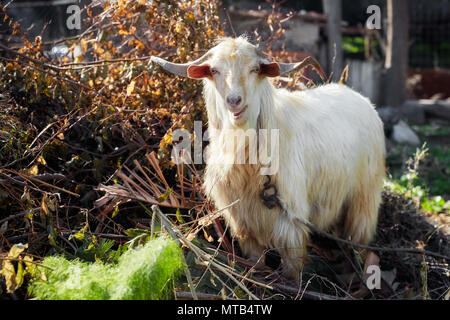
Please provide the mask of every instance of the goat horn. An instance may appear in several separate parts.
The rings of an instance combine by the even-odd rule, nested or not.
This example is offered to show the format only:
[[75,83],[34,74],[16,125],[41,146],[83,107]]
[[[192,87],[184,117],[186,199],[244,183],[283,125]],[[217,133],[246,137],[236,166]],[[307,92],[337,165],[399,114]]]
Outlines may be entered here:
[[322,80],[326,79],[325,78],[325,73],[320,65],[316,59],[311,56],[309,56],[300,62],[296,63],[282,63],[278,62],[278,64],[280,68],[280,75],[290,72],[296,69],[302,69],[308,66],[312,66],[317,73],[318,73]]
[[192,62],[181,64],[177,63],[173,63],[163,59],[156,56],[152,56],[150,60],[152,63],[156,63],[157,64],[167,71],[171,73],[186,77],[187,77],[187,71],[190,66],[199,64],[203,62],[209,57],[210,53],[208,51],[207,53],[198,59]]

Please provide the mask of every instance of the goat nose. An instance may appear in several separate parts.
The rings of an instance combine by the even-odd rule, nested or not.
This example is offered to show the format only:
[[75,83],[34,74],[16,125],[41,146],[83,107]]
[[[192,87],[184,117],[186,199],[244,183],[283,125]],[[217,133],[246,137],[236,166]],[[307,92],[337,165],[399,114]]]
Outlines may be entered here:
[[234,107],[239,106],[239,105],[242,101],[242,100],[241,96],[228,96],[226,99],[227,102],[230,107]]

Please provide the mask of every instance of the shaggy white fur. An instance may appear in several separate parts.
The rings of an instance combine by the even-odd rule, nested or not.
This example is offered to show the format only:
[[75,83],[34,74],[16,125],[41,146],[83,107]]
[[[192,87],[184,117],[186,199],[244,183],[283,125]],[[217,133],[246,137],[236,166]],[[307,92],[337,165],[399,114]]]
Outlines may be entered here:
[[[340,226],[341,236],[365,244],[371,240],[375,232],[385,170],[385,142],[382,122],[368,99],[344,85],[328,84],[312,89],[291,92],[284,89],[277,89],[261,71],[269,62],[244,38],[225,38],[208,52],[208,56],[202,66],[210,69],[195,70],[195,66],[189,66],[188,75],[197,72],[195,78],[203,78],[204,92],[209,122],[208,127],[210,138],[209,159],[204,178],[204,189],[219,209],[239,199],[237,204],[225,211],[224,215],[233,235],[238,239],[244,254],[254,260],[260,259],[267,248],[274,248],[279,251],[283,261],[284,275],[297,280],[306,256],[306,245],[309,230],[303,222],[310,222],[318,228],[327,231],[334,226]],[[249,141],[235,145],[234,139],[230,139],[230,131],[239,129],[277,129],[279,134],[277,171],[270,178],[277,187],[284,209],[277,207],[270,209],[264,205],[259,195],[267,178],[261,172],[262,163],[224,163],[223,159],[233,157],[243,148],[248,149]],[[243,97],[238,108],[227,105],[226,98],[231,95]],[[268,143],[277,143],[268,137]]]

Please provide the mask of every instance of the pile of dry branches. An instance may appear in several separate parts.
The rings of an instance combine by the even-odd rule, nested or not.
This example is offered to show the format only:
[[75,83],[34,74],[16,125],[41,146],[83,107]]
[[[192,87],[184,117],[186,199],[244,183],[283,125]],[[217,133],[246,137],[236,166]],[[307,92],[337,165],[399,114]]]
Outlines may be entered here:
[[[274,249],[267,252],[268,267],[260,267],[243,258],[237,244],[231,237],[221,217],[222,208],[215,208],[205,198],[201,188],[203,166],[176,165],[170,160],[171,132],[180,126],[190,130],[194,120],[205,119],[199,84],[193,81],[154,71],[147,61],[151,55],[160,55],[179,63],[199,57],[222,34],[215,1],[128,1],[124,0],[98,7],[94,4],[84,9],[87,14],[86,28],[79,36],[45,43],[40,37],[30,40],[17,23],[11,20],[4,7],[0,17],[10,28],[12,45],[0,43],[0,260],[15,262],[8,265],[10,283],[1,280],[2,297],[17,299],[28,298],[26,291],[27,272],[18,272],[23,263],[39,263],[40,258],[56,253],[88,260],[102,259],[108,262],[108,252],[144,241],[155,233],[168,233],[183,246],[186,264],[185,277],[178,283],[174,297],[180,299],[334,299],[427,297],[442,298],[448,288],[448,268],[442,236],[418,224],[414,235],[406,237],[407,216],[415,214],[393,195],[387,193],[376,241],[370,248],[372,260],[377,260],[384,271],[382,289],[369,291],[364,283],[364,264],[355,244],[341,240],[329,234],[316,234],[309,248],[311,263],[304,269],[300,286],[281,277],[278,273],[279,258]],[[64,57],[50,57],[47,52],[55,45],[65,45],[68,50]],[[283,34],[275,14],[269,18],[274,36]],[[28,244],[18,251],[13,248],[20,243]],[[82,55],[74,55],[76,47],[81,49]],[[416,239],[424,242],[419,251]]]

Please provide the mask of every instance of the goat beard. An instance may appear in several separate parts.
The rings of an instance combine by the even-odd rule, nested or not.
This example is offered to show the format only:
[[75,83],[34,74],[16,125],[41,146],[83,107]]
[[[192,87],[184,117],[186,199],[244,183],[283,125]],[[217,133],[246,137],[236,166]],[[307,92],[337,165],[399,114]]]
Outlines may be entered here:
[[208,154],[214,154],[214,162],[210,161],[211,157],[208,157],[208,165],[220,166],[221,169],[219,178],[228,176],[230,172],[236,165],[241,166],[251,166],[256,173],[262,165],[259,160],[260,142],[259,132],[261,128],[261,120],[259,116],[255,126],[247,130],[252,130],[253,134],[245,135],[246,130],[242,128],[231,128],[223,129],[218,131],[219,135],[212,141],[208,147]]

